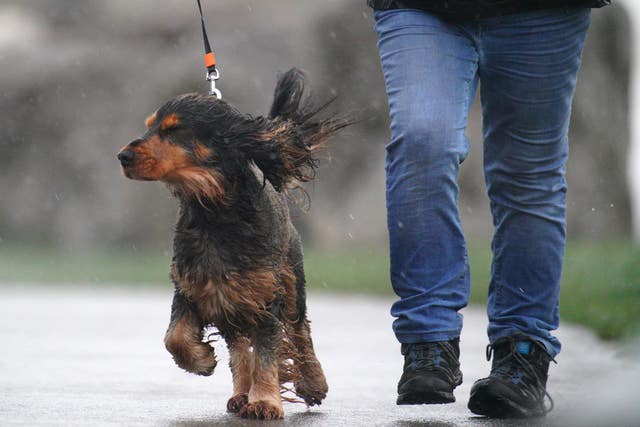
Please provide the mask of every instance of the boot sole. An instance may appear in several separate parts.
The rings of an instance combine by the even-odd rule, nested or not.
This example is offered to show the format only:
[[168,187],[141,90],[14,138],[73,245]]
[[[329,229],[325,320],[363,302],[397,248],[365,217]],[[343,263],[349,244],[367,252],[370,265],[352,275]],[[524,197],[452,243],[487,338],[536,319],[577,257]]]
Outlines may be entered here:
[[431,404],[446,404],[455,402],[455,397],[453,393],[447,392],[443,392],[429,391],[431,392],[409,393],[404,393],[399,395],[396,401],[397,405],[408,405]]
[[495,395],[488,393],[475,393],[470,396],[468,404],[468,409],[474,414],[491,418],[503,419],[508,418],[524,418],[541,417],[546,413],[526,408],[512,401],[501,396]]

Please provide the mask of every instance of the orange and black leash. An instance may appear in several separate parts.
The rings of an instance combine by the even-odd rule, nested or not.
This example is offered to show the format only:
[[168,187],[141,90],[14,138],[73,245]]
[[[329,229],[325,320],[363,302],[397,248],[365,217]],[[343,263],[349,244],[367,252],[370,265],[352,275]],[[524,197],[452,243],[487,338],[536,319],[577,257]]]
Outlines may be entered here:
[[201,0],[197,0],[197,3],[201,19],[202,32],[204,41],[204,47],[205,51],[204,58],[205,66],[207,70],[206,75],[206,80],[210,82],[210,88],[209,95],[215,96],[219,99],[221,99],[222,95],[219,89],[216,88],[216,82],[220,77],[220,73],[216,66],[216,57],[211,47],[207,33],[201,4]]

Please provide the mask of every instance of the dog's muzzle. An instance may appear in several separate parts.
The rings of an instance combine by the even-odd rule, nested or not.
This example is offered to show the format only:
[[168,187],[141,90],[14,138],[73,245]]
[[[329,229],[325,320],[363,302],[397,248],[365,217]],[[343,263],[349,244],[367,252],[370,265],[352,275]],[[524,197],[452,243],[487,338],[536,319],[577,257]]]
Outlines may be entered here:
[[120,162],[123,167],[127,167],[132,165],[134,161],[135,153],[131,150],[123,150],[117,154],[117,158]]

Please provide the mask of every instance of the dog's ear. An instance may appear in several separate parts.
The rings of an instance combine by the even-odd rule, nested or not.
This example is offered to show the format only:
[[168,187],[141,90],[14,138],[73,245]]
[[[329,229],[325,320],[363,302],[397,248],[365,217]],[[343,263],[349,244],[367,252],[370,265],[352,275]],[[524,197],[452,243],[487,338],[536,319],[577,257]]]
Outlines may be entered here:
[[264,118],[256,118],[254,125],[256,125],[255,131],[243,138],[240,144],[244,155],[258,167],[277,191],[282,191],[289,182],[294,181],[307,182],[314,178],[317,165],[317,153],[321,148],[323,141],[318,140],[305,133],[301,127],[292,121],[288,120],[272,120]]
[[305,96],[305,79],[303,71],[293,68],[280,76],[276,85],[273,102],[268,118],[259,118],[254,120],[254,125],[260,129],[251,136],[247,152],[256,165],[262,170],[266,177],[279,192],[288,183],[295,180],[305,182],[314,178],[317,165],[317,153],[327,145],[329,139],[339,130],[351,124],[352,120],[329,117],[322,118],[318,116],[332,101],[317,106],[311,95]]

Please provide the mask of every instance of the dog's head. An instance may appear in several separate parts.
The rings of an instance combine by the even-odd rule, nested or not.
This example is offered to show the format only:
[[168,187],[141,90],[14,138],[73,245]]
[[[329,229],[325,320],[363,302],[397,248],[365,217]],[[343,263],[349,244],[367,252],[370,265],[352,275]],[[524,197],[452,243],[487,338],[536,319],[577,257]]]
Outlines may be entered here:
[[[205,198],[215,202],[223,200],[226,189],[233,187],[234,181],[248,173],[251,160],[269,170],[268,164],[260,161],[261,151],[266,148],[265,141],[269,138],[272,121],[260,117],[256,118],[242,114],[225,102],[210,96],[187,94],[172,99],[146,119],[147,130],[141,137],[134,140],[120,150],[117,157],[121,164],[123,174],[130,179],[165,182],[178,196]],[[280,153],[274,153],[272,157],[278,157]]]
[[237,188],[237,182],[248,177],[256,179],[251,165],[256,165],[276,190],[281,191],[291,182],[312,180],[317,165],[315,155],[335,132],[348,125],[348,121],[331,119],[318,119],[315,115],[325,107],[315,107],[309,98],[303,99],[303,74],[298,70],[292,69],[281,77],[276,87],[274,100],[269,117],[255,117],[241,113],[225,102],[214,97],[195,94],[181,95],[167,102],[146,120],[147,130],[145,134],[122,148],[118,155],[124,176],[133,179],[166,182],[179,197],[194,197],[201,201],[205,198],[214,202],[222,201],[230,190]]

